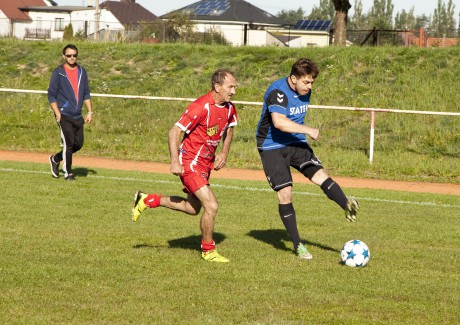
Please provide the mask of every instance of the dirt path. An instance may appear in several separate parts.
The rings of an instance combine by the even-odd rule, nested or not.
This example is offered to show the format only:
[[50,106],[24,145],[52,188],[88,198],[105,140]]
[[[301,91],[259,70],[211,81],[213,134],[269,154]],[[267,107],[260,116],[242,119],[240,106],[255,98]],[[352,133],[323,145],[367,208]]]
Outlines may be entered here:
[[[343,188],[361,188],[380,189],[412,192],[460,195],[460,184],[434,183],[412,182],[366,179],[332,176]],[[149,162],[141,162],[90,157],[74,155],[74,165],[87,167],[120,170],[127,170],[157,173],[169,173],[169,165]],[[251,180],[256,180],[265,181],[266,179],[263,172],[258,170],[234,169],[223,168],[225,169],[213,173],[211,178]],[[10,151],[0,151],[0,160],[2,160],[41,163],[48,164],[48,154]],[[295,183],[309,183],[302,175],[295,173],[293,175]]]

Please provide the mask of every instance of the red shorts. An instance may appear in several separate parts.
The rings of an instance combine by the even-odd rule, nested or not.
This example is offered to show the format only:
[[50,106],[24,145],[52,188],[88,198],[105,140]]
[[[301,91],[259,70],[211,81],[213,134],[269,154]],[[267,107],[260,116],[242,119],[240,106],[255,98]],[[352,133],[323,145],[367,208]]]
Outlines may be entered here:
[[193,166],[193,170],[189,169],[189,165],[184,163],[184,173],[180,177],[181,180],[184,186],[184,192],[190,194],[194,194],[198,190],[204,186],[209,185],[209,180],[211,169],[207,168],[200,168],[200,166]]

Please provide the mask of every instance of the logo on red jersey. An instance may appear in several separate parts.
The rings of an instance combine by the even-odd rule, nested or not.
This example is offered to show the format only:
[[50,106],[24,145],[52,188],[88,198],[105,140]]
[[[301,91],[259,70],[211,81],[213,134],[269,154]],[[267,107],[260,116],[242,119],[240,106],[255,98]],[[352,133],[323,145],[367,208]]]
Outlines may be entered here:
[[207,134],[208,136],[212,136],[218,133],[219,129],[219,127],[220,126],[217,125],[213,126],[207,129]]

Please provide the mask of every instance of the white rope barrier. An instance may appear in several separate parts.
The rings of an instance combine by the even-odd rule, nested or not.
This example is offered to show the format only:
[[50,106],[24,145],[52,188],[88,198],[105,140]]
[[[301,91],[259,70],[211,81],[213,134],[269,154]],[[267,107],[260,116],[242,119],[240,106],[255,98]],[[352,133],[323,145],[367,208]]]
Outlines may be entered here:
[[[440,112],[430,111],[408,110],[373,108],[355,107],[332,106],[318,105],[309,105],[308,108],[324,109],[371,112],[370,142],[369,159],[370,163],[373,163],[374,149],[375,113],[390,113],[411,114],[428,115],[451,116],[460,116],[460,113],[454,112]],[[170,101],[185,101],[192,102],[197,98],[187,98],[167,97],[149,96],[127,95],[105,94],[91,93],[92,97],[120,98],[125,99],[161,100]],[[47,91],[37,90],[16,89],[6,88],[0,88],[0,92],[24,93],[43,94],[47,94]],[[262,106],[263,102],[236,101],[232,101],[233,103],[238,104],[254,106]]]

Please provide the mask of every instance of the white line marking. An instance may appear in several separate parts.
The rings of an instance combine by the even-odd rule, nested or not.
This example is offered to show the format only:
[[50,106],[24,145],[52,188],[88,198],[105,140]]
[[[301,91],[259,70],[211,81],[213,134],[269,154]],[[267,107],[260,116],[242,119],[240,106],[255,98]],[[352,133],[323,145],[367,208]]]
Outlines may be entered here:
[[[377,198],[357,197],[361,201],[382,202],[413,205],[438,207],[449,208],[460,208],[460,205],[442,204],[431,202],[421,202],[397,200],[381,199]],[[146,183],[175,184],[180,184],[180,181],[175,181],[152,179],[147,179],[127,177],[116,177],[106,176],[88,175],[87,178],[96,178],[120,181],[145,182]],[[263,188],[242,186],[222,185],[224,184],[213,183],[212,187],[234,190],[240,190],[260,192],[273,192],[272,188]],[[48,175],[51,172],[18,169],[10,168],[0,168],[0,172],[18,172],[23,173],[44,174]],[[293,193],[298,195],[315,196],[319,197],[324,195],[319,193],[293,191]]]

